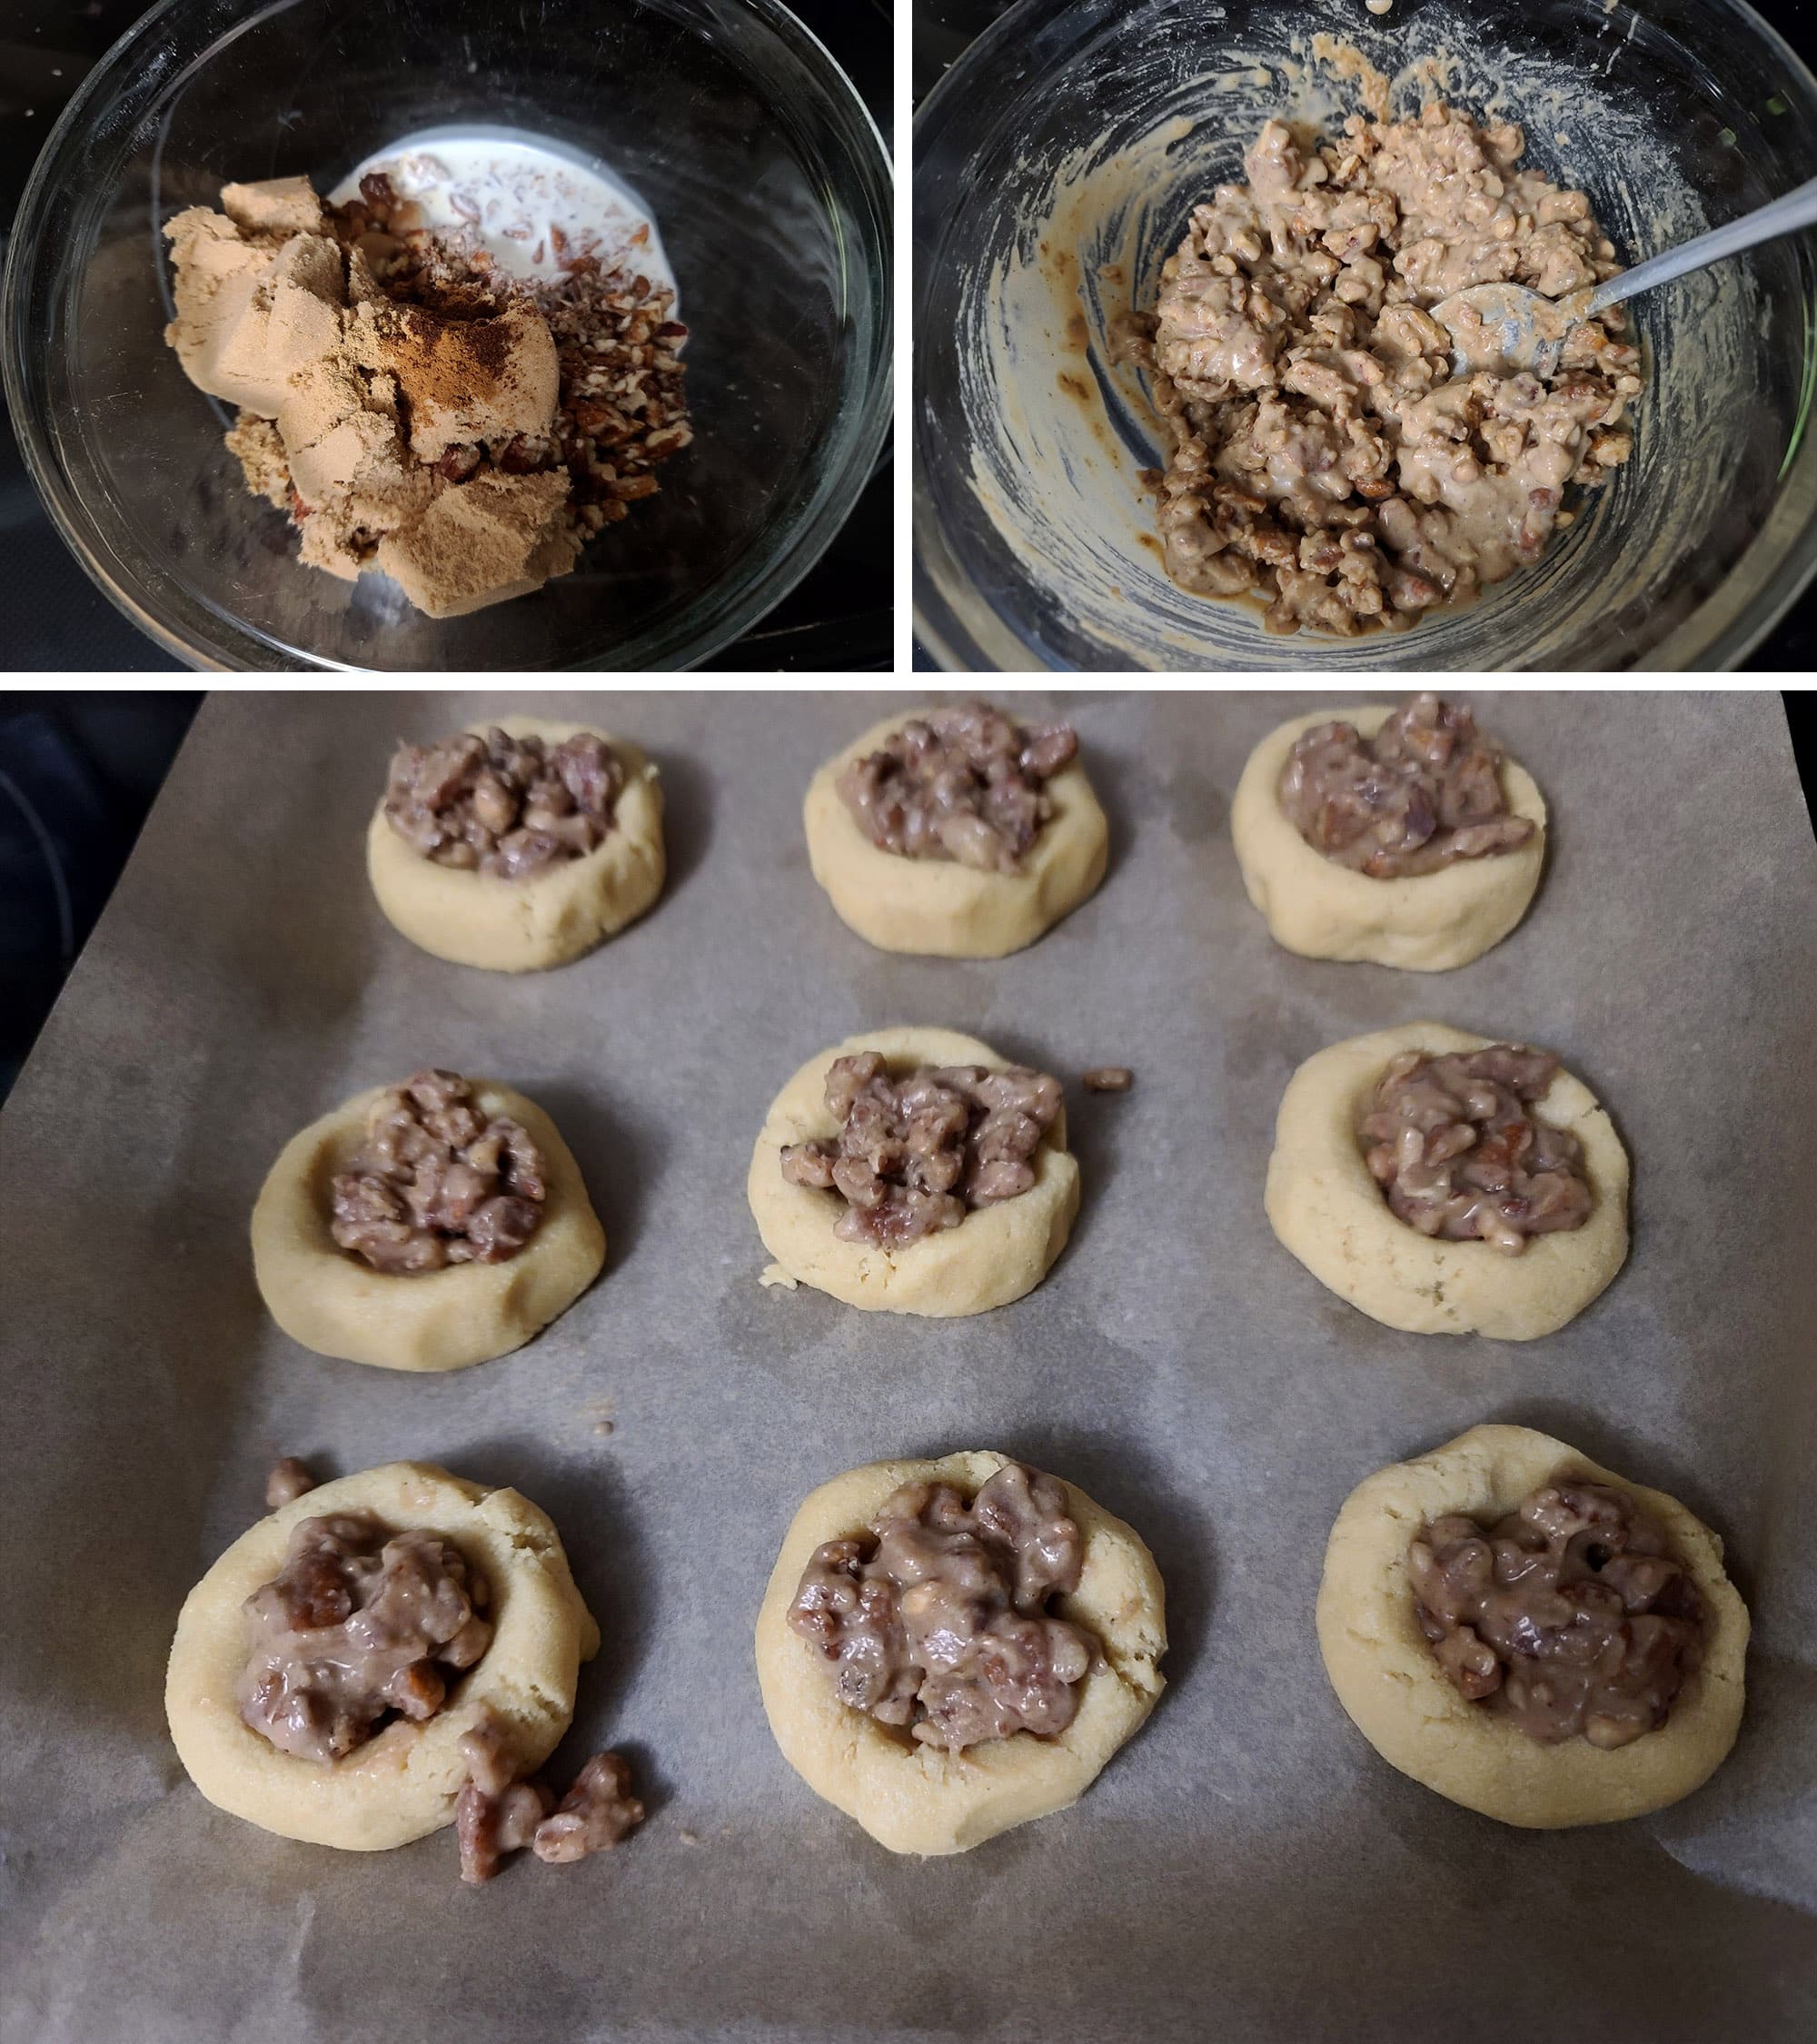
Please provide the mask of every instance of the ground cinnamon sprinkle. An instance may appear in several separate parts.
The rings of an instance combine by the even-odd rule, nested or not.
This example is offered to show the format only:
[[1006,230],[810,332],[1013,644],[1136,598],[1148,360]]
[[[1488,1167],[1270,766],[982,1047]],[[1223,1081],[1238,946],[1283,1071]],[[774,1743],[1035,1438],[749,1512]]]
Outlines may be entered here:
[[401,378],[421,402],[426,397],[439,409],[465,412],[500,397],[501,385],[512,380],[517,368],[514,322],[499,316],[446,321],[417,306],[402,306],[387,321]]
[[450,406],[472,402],[452,389],[461,375],[502,371],[511,361],[514,337],[503,315],[532,312],[545,322],[555,342],[558,382],[553,427],[548,435],[519,434],[493,452],[473,442],[451,445],[436,463],[445,480],[461,482],[491,471],[521,476],[565,470],[570,482],[568,518],[581,543],[628,515],[630,504],[659,491],[656,466],[687,446],[693,438],[683,392],[685,325],[670,318],[675,293],[642,275],[602,270],[597,256],[568,256],[558,234],[554,251],[562,274],[553,281],[521,281],[501,275],[483,251],[464,251],[412,223],[414,212],[381,172],[362,178],[360,202],[324,209],[332,230],[348,250],[358,250],[379,287],[419,325],[424,366],[439,384],[445,372]]

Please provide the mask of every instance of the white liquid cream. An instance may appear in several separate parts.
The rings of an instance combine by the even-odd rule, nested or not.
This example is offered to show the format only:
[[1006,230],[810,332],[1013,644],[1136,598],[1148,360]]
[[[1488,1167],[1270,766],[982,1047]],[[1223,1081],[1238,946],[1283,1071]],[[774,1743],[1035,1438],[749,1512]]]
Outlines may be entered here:
[[358,199],[361,177],[382,171],[400,197],[420,207],[424,227],[469,249],[483,250],[498,268],[518,280],[548,281],[560,276],[562,259],[594,254],[605,270],[621,269],[673,290],[674,281],[653,216],[632,188],[599,160],[521,132],[466,127],[421,130],[365,158],[330,194],[331,203],[344,204]]

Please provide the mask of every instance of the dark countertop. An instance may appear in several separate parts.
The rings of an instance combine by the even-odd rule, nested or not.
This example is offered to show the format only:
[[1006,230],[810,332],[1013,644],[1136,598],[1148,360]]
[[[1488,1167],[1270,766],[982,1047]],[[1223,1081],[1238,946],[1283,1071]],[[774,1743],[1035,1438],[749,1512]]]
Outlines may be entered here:
[[[916,107],[974,38],[1010,5],[1012,0],[913,0],[914,39],[913,92]],[[1813,585],[1745,665],[1748,671],[1792,673],[1817,669],[1817,583]],[[1817,64],[1817,15],[1804,0],[1752,0],[1756,11],[1773,25],[1808,63]],[[915,665],[919,670],[933,665],[917,645]]]
[[[182,671],[182,664],[137,630],[96,588],[52,526],[27,476],[4,407],[0,403],[0,612],[8,621],[0,670]],[[892,664],[891,486],[887,457],[824,557],[789,596],[739,640],[704,665],[706,670],[879,671]],[[0,17],[0,223],[10,223],[42,143],[82,76],[146,8],[147,0],[12,0]],[[888,143],[891,124],[892,0],[789,0],[795,14],[816,33],[853,79]]]

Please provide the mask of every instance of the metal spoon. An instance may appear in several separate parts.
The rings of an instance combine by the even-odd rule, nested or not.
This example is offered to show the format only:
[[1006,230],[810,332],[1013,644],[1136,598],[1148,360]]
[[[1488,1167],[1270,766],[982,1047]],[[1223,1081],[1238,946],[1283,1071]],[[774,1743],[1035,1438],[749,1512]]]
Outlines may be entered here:
[[1454,366],[1459,375],[1479,368],[1530,369],[1544,379],[1554,372],[1570,327],[1633,296],[1772,238],[1817,224],[1817,178],[1760,208],[1650,259],[1597,286],[1553,301],[1528,288],[1503,282],[1469,286],[1439,302],[1430,315],[1451,334],[1455,345]]

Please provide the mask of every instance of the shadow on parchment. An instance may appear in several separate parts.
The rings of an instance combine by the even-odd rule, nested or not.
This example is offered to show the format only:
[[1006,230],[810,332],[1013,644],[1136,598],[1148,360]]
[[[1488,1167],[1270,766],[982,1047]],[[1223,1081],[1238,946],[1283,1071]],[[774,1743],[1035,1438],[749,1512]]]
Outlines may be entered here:
[[1084,1254],[1117,1178],[1121,1155],[1130,1136],[1132,1094],[1092,1094],[1079,1085],[1077,1074],[1061,1075],[1066,1081],[1067,1146],[1078,1163],[1080,1176],[1080,1209],[1066,1252],[1057,1263],[1057,1271]]
[[647,1649],[653,1606],[650,1588],[653,1574],[649,1549],[625,1496],[622,1480],[610,1464],[597,1459],[581,1464],[540,1436],[527,1433],[477,1439],[451,1458],[462,1473],[489,1484],[515,1488],[544,1512],[561,1533],[577,1586],[601,1630],[601,1650],[580,1672],[574,1722],[544,1770],[551,1784],[563,1791],[592,1753],[611,1747],[625,1753],[632,1764],[636,1792],[652,1814],[671,1798],[672,1787],[660,1774],[660,1757],[638,1741],[625,1742],[615,1736],[614,1716],[624,1682]]
[[663,831],[667,867],[664,892],[648,913],[660,914],[665,899],[683,888],[705,863],[714,835],[718,793],[712,776],[698,760],[687,754],[667,750],[650,755],[658,767],[664,800]]
[[1113,886],[1125,865],[1139,822],[1153,816],[1155,787],[1152,773],[1144,766],[1136,764],[1116,750],[1094,740],[1081,746],[1079,759],[1106,818],[1107,837],[1107,870],[1099,890]]
[[[29,1623],[9,1628],[8,1682],[17,1694],[89,1721],[101,1711],[153,1752],[165,1754],[164,1669],[182,1602],[216,1556],[202,1548],[212,1498],[244,1499],[243,1526],[264,1515],[263,1463],[226,1468],[255,1354],[274,1335],[253,1277],[246,1227],[256,1194],[283,1140],[339,1102],[336,1080],[384,928],[364,879],[362,839],[343,758],[327,743],[287,761],[284,816],[318,815],[324,826],[309,858],[298,858],[282,820],[204,860],[195,847],[224,798],[204,781],[192,737],[95,938],[95,967],[112,978],[110,1008],[91,991],[79,1007],[86,1029],[106,1028],[107,1169],[91,1167],[103,1136],[75,1123],[90,1154],[81,1225],[37,1245],[33,1282],[48,1319],[62,1291],[74,1295],[63,1312],[104,1360],[60,1376],[45,1435],[13,1502],[35,1525],[57,1529]],[[161,1004],[194,1004],[199,987],[234,1024],[198,1045],[169,1036]],[[173,1087],[188,1098],[174,1143],[159,1151],[154,1134]],[[198,728],[204,762],[219,762],[223,746],[206,711]],[[293,1345],[279,1366],[303,1371],[321,1365]]]
[[598,1283],[606,1281],[633,1253],[645,1219],[643,1190],[651,1183],[664,1147],[660,1126],[652,1119],[635,1119],[627,1103],[637,1097],[629,1086],[609,1085],[595,1071],[538,1084],[534,1096],[554,1122],[576,1159],[592,1206],[607,1235],[607,1261]]

